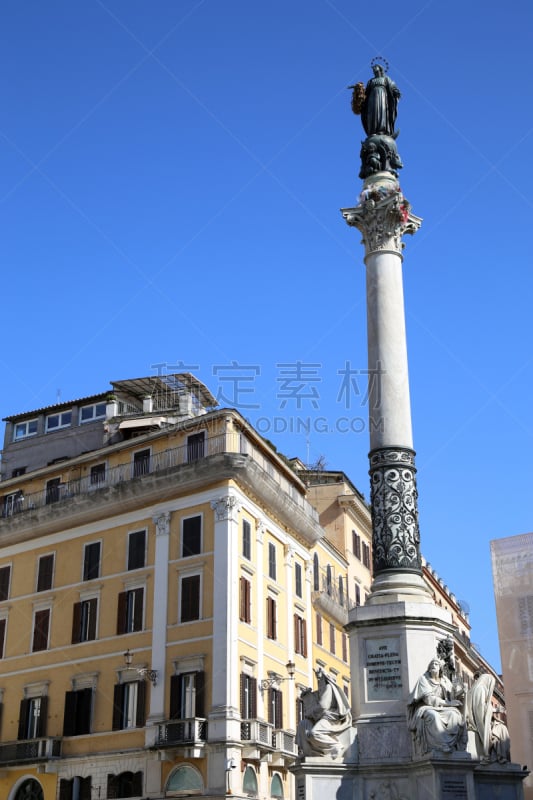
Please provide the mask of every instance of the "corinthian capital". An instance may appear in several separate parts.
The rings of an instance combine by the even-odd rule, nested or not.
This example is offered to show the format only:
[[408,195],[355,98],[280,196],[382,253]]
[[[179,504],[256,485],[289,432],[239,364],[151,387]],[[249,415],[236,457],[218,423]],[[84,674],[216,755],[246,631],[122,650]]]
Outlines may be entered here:
[[215,512],[217,521],[231,520],[236,522],[236,515],[240,507],[235,496],[231,495],[225,495],[211,501],[211,507]]
[[349,225],[357,228],[362,233],[366,256],[379,251],[393,252],[401,255],[403,247],[402,238],[404,234],[414,234],[420,227],[422,220],[411,212],[410,205],[402,193],[396,180],[392,176],[381,173],[367,180],[360,198],[360,203],[355,207],[341,210],[344,218]]

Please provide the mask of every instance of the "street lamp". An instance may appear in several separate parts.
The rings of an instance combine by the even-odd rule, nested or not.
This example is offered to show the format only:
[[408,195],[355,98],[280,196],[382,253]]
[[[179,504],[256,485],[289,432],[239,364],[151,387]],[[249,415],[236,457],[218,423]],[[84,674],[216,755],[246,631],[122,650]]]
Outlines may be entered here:
[[294,662],[290,661],[286,664],[286,668],[288,675],[287,679],[273,672],[269,673],[270,677],[260,681],[259,686],[261,692],[278,685],[285,680],[294,680],[295,668]]
[[152,684],[155,688],[157,681],[158,671],[150,668],[144,667],[138,667],[132,666],[133,655],[129,649],[124,653],[124,660],[127,670],[135,670],[139,676],[144,679],[148,679]]

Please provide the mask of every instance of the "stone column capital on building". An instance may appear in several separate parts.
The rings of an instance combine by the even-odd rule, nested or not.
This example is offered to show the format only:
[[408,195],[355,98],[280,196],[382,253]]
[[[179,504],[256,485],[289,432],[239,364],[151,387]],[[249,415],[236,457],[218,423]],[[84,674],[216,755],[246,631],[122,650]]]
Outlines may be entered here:
[[240,509],[240,505],[235,495],[227,494],[211,501],[211,507],[215,512],[217,521],[231,520],[235,522],[237,519],[237,514]]
[[168,535],[170,532],[170,524],[171,512],[167,511],[153,517],[153,521],[155,525],[157,535]]

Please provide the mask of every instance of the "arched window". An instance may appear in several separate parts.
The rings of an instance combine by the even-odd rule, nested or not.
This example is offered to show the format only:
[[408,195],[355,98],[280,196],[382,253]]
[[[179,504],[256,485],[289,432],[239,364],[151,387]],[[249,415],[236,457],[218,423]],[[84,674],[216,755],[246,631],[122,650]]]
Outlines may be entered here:
[[344,593],[343,580],[342,576],[339,576],[338,583],[339,606],[344,606]]
[[29,778],[22,783],[18,788],[13,800],[44,800],[44,794],[41,785],[34,778]]
[[197,793],[203,792],[203,781],[201,775],[196,769],[191,766],[185,765],[181,765],[170,774],[166,787],[166,792],[176,792]]
[[318,555],[315,552],[313,559],[313,591],[319,591],[320,589],[319,563]]
[[244,771],[243,780],[243,792],[248,794],[258,795],[258,788],[257,777],[255,771],[252,767],[248,765]]
[[332,572],[331,567],[328,563],[326,573],[326,590],[328,595],[332,595]]
[[270,793],[271,797],[279,799],[283,798],[283,784],[280,775],[276,773],[273,776],[271,782]]

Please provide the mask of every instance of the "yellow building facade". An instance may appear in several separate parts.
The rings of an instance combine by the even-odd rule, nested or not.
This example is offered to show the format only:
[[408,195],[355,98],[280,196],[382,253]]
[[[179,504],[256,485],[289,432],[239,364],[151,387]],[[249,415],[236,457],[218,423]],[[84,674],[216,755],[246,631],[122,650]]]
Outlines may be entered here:
[[[292,784],[288,769],[296,757],[295,732],[300,714],[299,689],[314,685],[314,668],[323,665],[349,694],[350,686],[345,624],[349,599],[347,582],[339,594],[338,577],[347,573],[346,556],[327,540],[300,476],[233,410],[213,410],[215,402],[206,387],[189,374],[115,382],[109,392],[7,418],[1,487],[0,552],[0,635],[2,719],[0,729],[0,796],[9,800],[92,800],[96,798],[162,798],[182,795],[292,797]],[[329,569],[337,584],[321,580]]]

